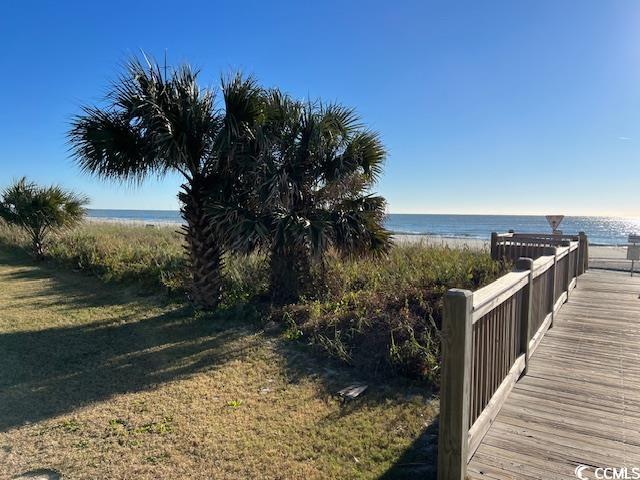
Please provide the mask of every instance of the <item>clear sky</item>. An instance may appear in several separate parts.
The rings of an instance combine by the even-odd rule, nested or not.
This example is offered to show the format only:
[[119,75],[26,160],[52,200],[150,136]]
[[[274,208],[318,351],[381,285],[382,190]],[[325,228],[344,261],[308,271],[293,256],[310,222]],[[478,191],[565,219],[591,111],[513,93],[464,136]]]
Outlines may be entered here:
[[640,216],[640,3],[636,0],[456,0],[279,2],[271,1],[23,1],[3,2],[0,25],[0,185],[23,175],[44,183],[57,183],[88,193],[94,208],[176,209],[177,176],[136,189],[100,181],[81,174],[68,156],[65,135],[71,117],[83,103],[99,101],[124,60],[143,49],[161,59],[166,49],[170,63],[186,61],[202,68],[202,83],[214,85],[221,74],[238,69],[256,75],[265,86],[279,86],[298,97],[319,97],[356,107],[368,124],[381,133],[389,151],[385,175],[378,186],[393,213],[558,213]]

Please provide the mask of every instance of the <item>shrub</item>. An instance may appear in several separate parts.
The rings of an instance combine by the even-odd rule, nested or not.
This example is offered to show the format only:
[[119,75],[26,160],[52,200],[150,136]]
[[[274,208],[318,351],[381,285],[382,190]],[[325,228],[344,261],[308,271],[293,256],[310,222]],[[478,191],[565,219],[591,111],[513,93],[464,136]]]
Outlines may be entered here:
[[283,313],[290,324],[292,317],[305,338],[316,346],[343,361],[371,372],[391,372],[420,377],[437,383],[439,375],[439,331],[441,326],[443,297],[448,288],[464,288],[474,290],[492,281],[504,272],[505,266],[492,261],[488,253],[483,252],[417,245],[394,246],[387,258],[377,259],[346,260],[333,256],[327,264],[325,294],[322,298],[308,299],[284,308]]

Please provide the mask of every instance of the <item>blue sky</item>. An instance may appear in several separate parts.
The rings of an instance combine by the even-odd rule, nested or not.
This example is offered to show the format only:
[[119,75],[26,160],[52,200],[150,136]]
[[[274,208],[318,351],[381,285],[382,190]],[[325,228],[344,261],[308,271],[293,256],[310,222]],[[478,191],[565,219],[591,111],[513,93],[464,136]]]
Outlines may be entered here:
[[82,104],[98,102],[124,60],[143,49],[162,59],[166,48],[170,63],[186,61],[202,68],[202,83],[214,85],[221,74],[239,69],[256,75],[265,86],[278,86],[299,97],[319,97],[356,107],[368,124],[381,133],[389,151],[386,172],[377,189],[388,198],[390,212],[429,213],[559,213],[640,216],[640,3],[634,0],[374,1],[273,2],[55,1],[25,1],[4,3],[0,23],[0,133],[0,185],[23,175],[44,183],[59,183],[89,194],[94,208],[176,209],[177,176],[135,188],[99,181],[81,173],[68,156],[65,135],[70,118]]

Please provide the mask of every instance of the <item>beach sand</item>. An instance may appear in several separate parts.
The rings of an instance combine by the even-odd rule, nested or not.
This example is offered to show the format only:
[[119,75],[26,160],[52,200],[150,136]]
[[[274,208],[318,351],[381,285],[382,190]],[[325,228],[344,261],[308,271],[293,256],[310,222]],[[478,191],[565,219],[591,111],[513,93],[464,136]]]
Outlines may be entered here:
[[469,238],[446,237],[434,235],[427,235],[393,234],[393,240],[395,244],[418,244],[432,246],[447,246],[451,248],[468,248],[474,250],[488,250],[490,246],[489,241],[480,239]]
[[[412,235],[397,234],[393,236],[395,244],[419,243],[425,245],[448,246],[451,248],[468,248],[474,250],[488,250],[490,247],[490,242],[485,240],[469,238],[455,238],[427,235]],[[630,272],[631,266],[631,262],[626,260],[627,248],[620,246],[592,246],[589,247],[589,262],[590,268],[595,268],[626,271]],[[640,272],[640,262],[636,262],[634,272]]]
[[[489,251],[490,246],[490,242],[486,240],[471,238],[448,237],[433,235],[413,234],[393,234],[393,242],[400,245],[405,244],[419,244],[431,246],[447,246],[451,248],[467,248],[478,251],[483,250]],[[626,271],[630,271],[631,266],[631,262],[626,259],[626,247],[616,246],[589,246],[589,263],[591,268],[599,268]],[[129,220],[88,218],[87,220],[92,223],[114,223],[134,226],[135,225],[140,226],[147,222],[136,220]],[[176,223],[168,222],[159,222],[155,221],[148,224],[157,227],[167,227],[176,226]],[[640,262],[636,262],[635,272],[640,272]]]
[[[627,248],[619,246],[589,246],[589,264],[590,268],[597,268],[614,270],[629,271],[630,273],[631,265],[631,261],[626,260]],[[640,262],[635,262],[634,272],[640,272]]]

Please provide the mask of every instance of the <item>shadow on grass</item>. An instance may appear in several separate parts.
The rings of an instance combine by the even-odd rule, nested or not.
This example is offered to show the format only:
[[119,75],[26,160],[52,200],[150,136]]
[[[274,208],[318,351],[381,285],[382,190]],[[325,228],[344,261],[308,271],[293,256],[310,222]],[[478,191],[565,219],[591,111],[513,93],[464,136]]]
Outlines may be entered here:
[[91,307],[105,307],[125,304],[130,302],[137,303],[150,302],[159,303],[158,299],[162,298],[161,303],[167,303],[168,297],[153,295],[139,285],[131,284],[106,284],[87,272],[73,271],[46,261],[39,262],[22,250],[15,247],[6,247],[0,244],[0,265],[15,267],[10,271],[2,273],[2,281],[20,281],[24,282],[44,280],[52,280],[49,284],[39,283],[37,290],[25,289],[23,293],[12,293],[12,300],[28,300],[33,305],[46,307],[55,306],[72,308]]
[[[47,328],[47,320],[35,319],[34,326],[43,326],[41,330],[0,333],[0,431],[65,413],[87,404],[109,398],[120,393],[140,391],[205,370],[215,369],[226,362],[243,357],[260,342],[252,325],[207,317],[195,318],[191,308],[175,306],[160,309],[153,299],[138,298],[114,286],[107,286],[96,280],[79,274],[55,272],[26,263],[24,259],[0,252],[0,264],[17,267],[1,273],[0,284],[17,280],[25,281],[25,287],[9,293],[0,301],[10,303],[19,309],[25,304],[25,315],[48,315],[47,311],[38,307],[54,308],[58,315],[82,315],[78,325]],[[34,288],[28,288],[31,281],[39,281]]]
[[[309,351],[309,346],[293,342],[279,342],[279,352],[285,361],[290,382],[296,382],[311,377],[318,379],[327,394],[333,394],[353,383],[364,383],[368,385],[366,392],[355,400],[345,401],[339,411],[328,416],[323,421],[335,423],[340,418],[347,418],[351,415],[356,415],[361,411],[372,410],[381,405],[411,401],[416,398],[427,400],[433,400],[435,392],[425,381],[409,379],[405,377],[395,377],[372,374],[359,369],[347,367],[333,359],[316,352]],[[433,421],[427,415],[425,419],[429,424],[388,470],[378,480],[412,480],[416,479],[431,480],[437,479],[437,459],[438,425],[437,418]]]
[[415,479],[430,480],[436,480],[437,476],[437,456],[438,424],[437,420],[429,425],[389,470],[382,475],[378,480],[411,480]]
[[[33,324],[37,330],[0,333],[0,432],[67,413],[94,402],[106,400],[122,393],[141,391],[200,372],[216,369],[231,361],[245,358],[265,341],[259,329],[240,315],[195,317],[191,308],[179,305],[165,306],[155,298],[143,298],[134,290],[104,283],[80,273],[67,272],[36,264],[28,258],[6,253],[0,249],[0,265],[9,266],[0,276],[0,289],[3,282],[23,283],[0,302],[6,302],[30,315],[47,314],[78,316],[78,324],[52,328],[46,318]],[[368,407],[390,401],[401,402],[416,394],[428,398],[431,394],[421,382],[398,379],[382,380],[358,370],[345,367],[323,355],[310,352],[308,346],[274,339],[273,344],[281,358],[289,381],[296,382],[313,377],[329,396],[353,382],[364,381],[371,386],[363,397],[345,404],[336,415],[346,417]],[[381,479],[435,478],[435,426],[431,424]]]

